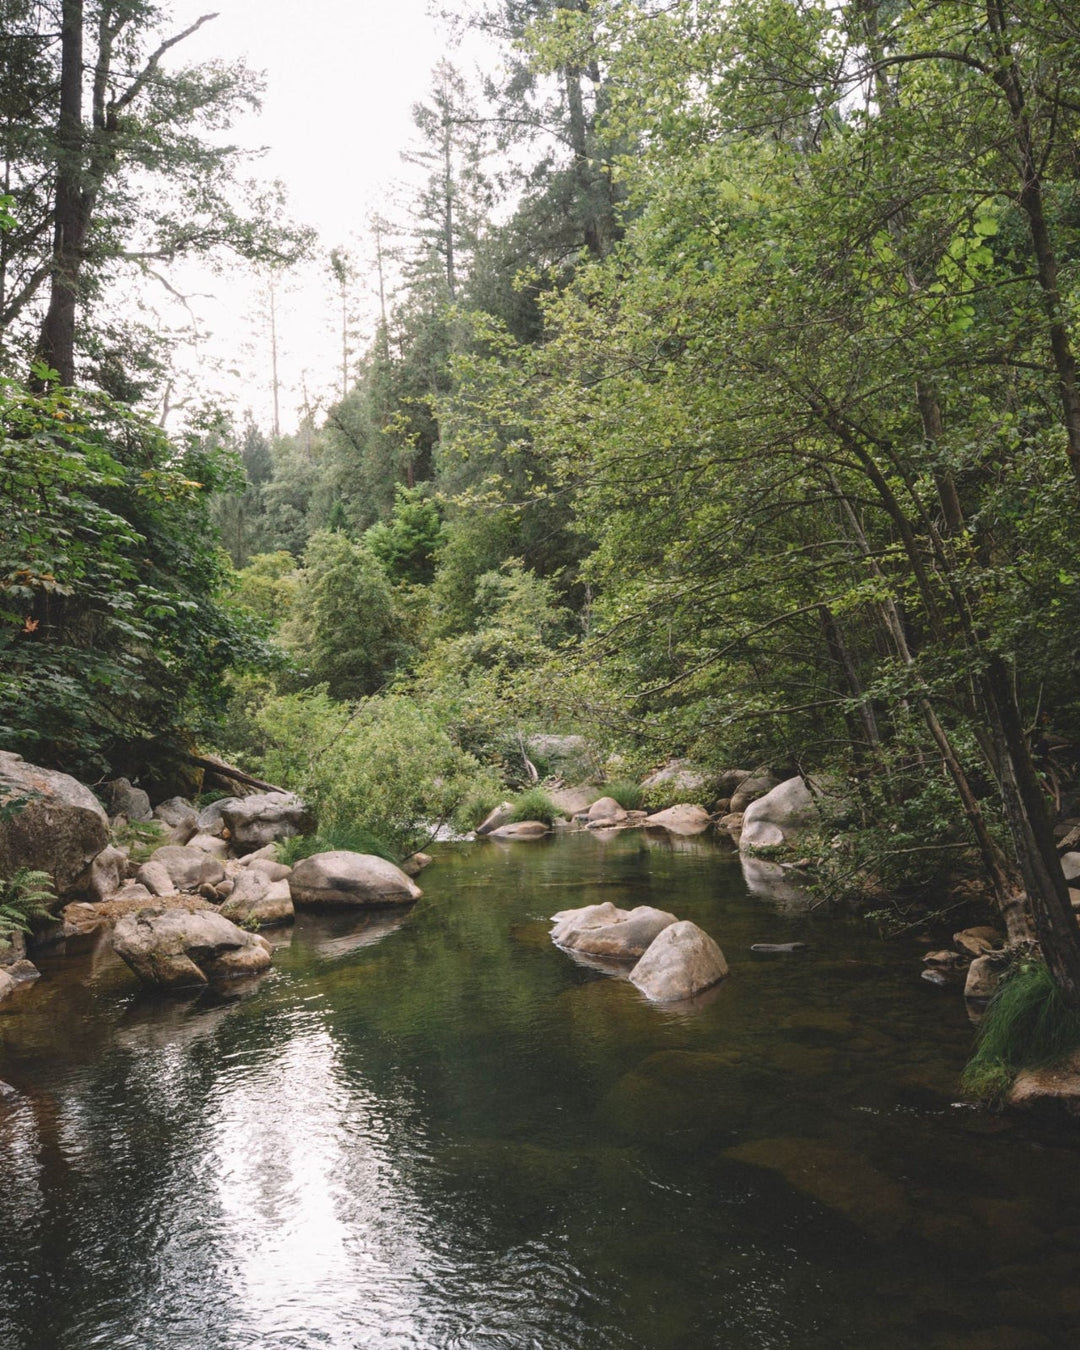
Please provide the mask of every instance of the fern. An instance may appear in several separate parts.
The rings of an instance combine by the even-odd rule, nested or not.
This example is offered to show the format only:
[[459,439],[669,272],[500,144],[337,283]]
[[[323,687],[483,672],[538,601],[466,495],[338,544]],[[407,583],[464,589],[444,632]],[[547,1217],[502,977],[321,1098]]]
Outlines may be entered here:
[[0,948],[10,947],[10,940],[4,935],[16,932],[29,932],[33,919],[46,918],[49,914],[48,906],[57,900],[49,874],[43,871],[21,868],[15,871],[10,878],[0,880]]

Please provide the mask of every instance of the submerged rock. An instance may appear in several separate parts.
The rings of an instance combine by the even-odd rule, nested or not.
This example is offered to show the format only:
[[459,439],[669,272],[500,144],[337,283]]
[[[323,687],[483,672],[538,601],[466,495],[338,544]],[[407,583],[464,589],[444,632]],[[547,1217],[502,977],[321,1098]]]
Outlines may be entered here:
[[665,927],[656,938],[631,972],[629,979],[649,1000],[657,1002],[671,1002],[689,999],[727,977],[728,967],[723,952],[711,937],[691,921],[680,921]]
[[435,860],[431,856],[423,852],[415,852],[402,862],[401,869],[410,877],[415,877]]
[[271,961],[269,944],[258,936],[242,929],[209,907],[202,910],[175,909],[160,913],[148,908],[120,918],[114,930],[113,943],[115,951],[144,983],[166,989],[189,988],[260,973],[269,968]]
[[809,1196],[876,1237],[891,1237],[907,1224],[912,1216],[903,1186],[882,1173],[863,1156],[825,1141],[805,1138],[773,1138],[756,1140],[726,1151],[727,1158],[780,1174],[792,1188]]
[[410,903],[422,895],[420,888],[396,865],[376,856],[344,851],[332,851],[313,855],[297,863],[288,879],[293,903],[300,905],[360,906]]

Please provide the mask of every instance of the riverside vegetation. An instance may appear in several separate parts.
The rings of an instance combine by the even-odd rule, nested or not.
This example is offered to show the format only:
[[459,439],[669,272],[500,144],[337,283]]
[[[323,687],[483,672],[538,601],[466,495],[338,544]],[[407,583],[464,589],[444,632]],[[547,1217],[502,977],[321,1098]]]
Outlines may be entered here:
[[[178,188],[199,172],[208,183],[195,224],[173,211],[153,216],[161,257],[228,250],[282,268],[311,242],[273,210],[241,218],[228,205],[236,158],[199,137],[258,93],[239,69],[164,71],[153,40],[164,5],[6,5],[4,73],[15,110],[5,199],[0,581],[0,734],[4,747],[91,779],[134,775],[159,798],[198,787],[193,753],[216,749],[256,776],[300,793],[316,812],[323,843],[359,829],[402,858],[440,821],[464,830],[536,778],[637,780],[673,755],[691,761],[700,777],[647,807],[689,800],[724,811],[719,775],[735,763],[839,783],[797,850],[826,896],[855,896],[900,926],[975,892],[1001,917],[1031,1012],[1007,1014],[1008,1045],[987,1030],[979,1053],[1007,1074],[1025,1062],[1027,1029],[1046,1020],[1071,1029],[1080,999],[1080,935],[1066,876],[1080,824],[1080,546],[1073,523],[1080,482],[1080,414],[1075,325],[1080,228],[1080,19],[1061,0],[674,0],[501,0],[458,15],[506,38],[503,85],[475,88],[445,63],[417,117],[416,157],[432,171],[411,231],[393,242],[403,282],[332,408],[285,436],[205,415],[171,438],[148,415],[167,395],[170,356],[108,308],[109,281],[151,219],[139,168]],[[579,763],[546,762],[536,734],[574,736]],[[1076,1049],[1072,1030],[1052,1038],[1055,1054]]]

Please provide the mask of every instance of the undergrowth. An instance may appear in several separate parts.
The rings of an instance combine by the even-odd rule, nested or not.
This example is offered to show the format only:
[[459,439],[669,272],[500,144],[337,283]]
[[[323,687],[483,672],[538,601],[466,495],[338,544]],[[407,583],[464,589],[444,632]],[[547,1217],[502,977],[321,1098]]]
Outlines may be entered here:
[[979,1027],[976,1049],[963,1074],[962,1087],[974,1097],[993,1104],[1003,1101],[1019,1070],[1054,1065],[1080,1047],[1080,1012],[1067,1004],[1043,961],[1025,957],[1005,976]]
[[10,947],[10,934],[16,931],[29,932],[33,919],[49,917],[48,906],[57,899],[48,873],[23,867],[18,869],[8,878],[0,880],[0,950]]
[[512,813],[510,818],[511,822],[540,821],[550,826],[561,816],[547,792],[540,788],[533,788],[521,794],[514,800]]

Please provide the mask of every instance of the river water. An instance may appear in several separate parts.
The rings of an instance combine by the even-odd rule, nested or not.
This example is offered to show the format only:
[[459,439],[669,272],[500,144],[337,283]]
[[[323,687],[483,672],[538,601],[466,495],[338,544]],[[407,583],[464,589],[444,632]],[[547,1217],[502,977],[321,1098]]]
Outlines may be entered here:
[[[44,978],[0,1014],[0,1136],[0,1347],[4,1350],[413,1350],[672,1350],[835,1347],[936,1350],[1056,1350],[1080,1341],[1080,1131],[1002,1119],[961,1104],[955,1084],[972,1036],[960,997],[918,980],[919,946],[881,942],[866,921],[796,911],[749,894],[736,861],[715,844],[626,832],[606,840],[586,835],[537,844],[442,846],[411,912],[373,918],[305,916],[282,940],[272,973],[242,997],[151,1000],[109,952],[44,962]],[[580,964],[550,945],[546,915],[597,901],[655,905],[700,923],[725,948],[732,976],[693,1010],[649,1006],[626,981]],[[802,955],[760,960],[752,942],[807,941]]]

